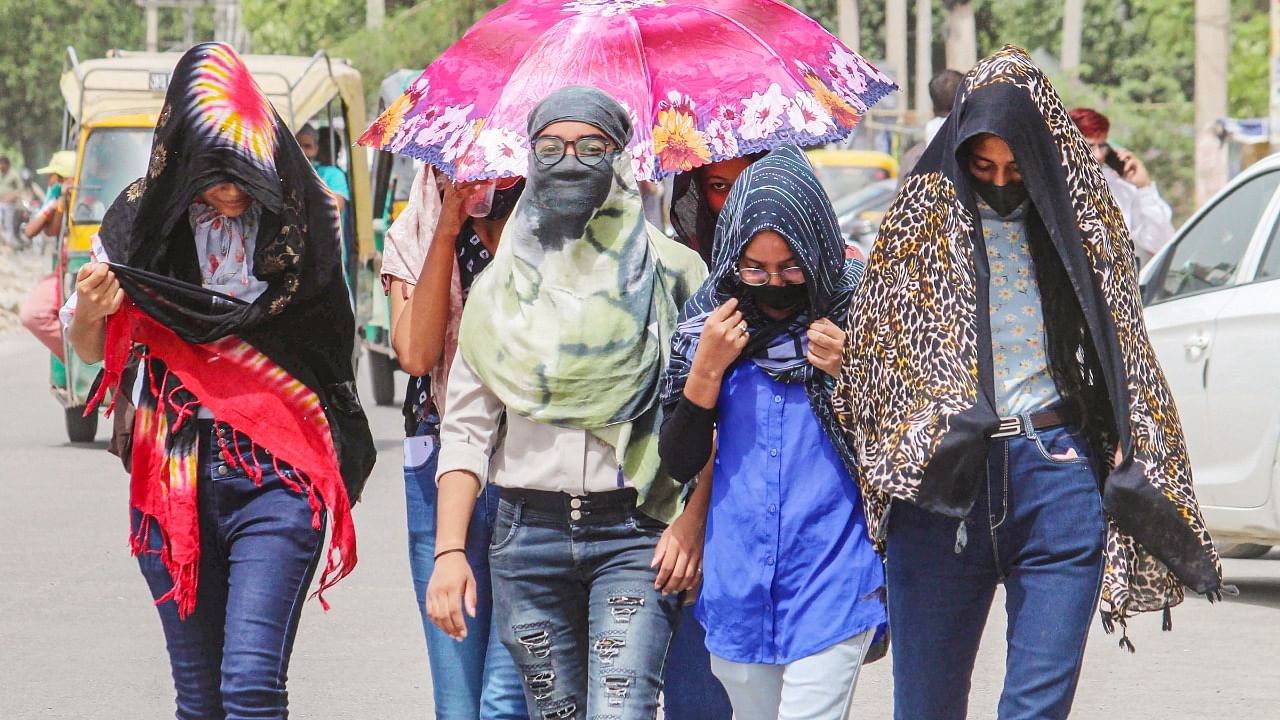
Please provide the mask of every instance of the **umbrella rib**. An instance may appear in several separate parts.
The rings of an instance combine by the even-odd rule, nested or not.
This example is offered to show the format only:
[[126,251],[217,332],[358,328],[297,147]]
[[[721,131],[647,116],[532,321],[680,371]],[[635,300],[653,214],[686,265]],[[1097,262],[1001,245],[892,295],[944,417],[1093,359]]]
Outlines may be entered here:
[[[632,32],[633,39],[637,47],[638,54],[644,74],[645,87],[652,88],[652,76],[647,56],[644,49],[643,36],[638,22],[633,13],[628,13],[627,16]],[[650,107],[645,110],[651,113],[654,108]]]

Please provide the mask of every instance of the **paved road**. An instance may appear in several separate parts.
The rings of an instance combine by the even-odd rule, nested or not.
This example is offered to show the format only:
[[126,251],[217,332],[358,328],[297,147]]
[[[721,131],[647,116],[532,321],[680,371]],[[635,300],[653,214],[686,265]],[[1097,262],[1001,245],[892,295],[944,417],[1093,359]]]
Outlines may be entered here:
[[[126,542],[126,478],[103,444],[72,446],[64,440],[61,409],[44,389],[46,358],[33,340],[19,333],[0,333],[0,606],[0,720],[71,718],[81,720],[172,717],[172,692],[160,628]],[[306,610],[291,668],[292,711],[295,718],[407,720],[431,717],[430,686],[406,560],[398,410],[386,408],[369,409],[382,456],[356,514],[361,559],[358,571],[327,595],[334,607],[327,615],[312,601]],[[1174,612],[1175,632],[1161,633],[1158,618],[1141,618],[1130,631],[1139,653],[1120,652],[1114,639],[1094,628],[1074,717],[1168,720],[1187,718],[1280,718],[1280,553],[1267,560],[1227,562],[1229,577],[1241,590],[1240,597],[1215,606],[1195,598]],[[987,632],[975,675],[970,718],[993,718],[1003,667],[1003,613],[995,612]],[[889,718],[890,666],[885,660],[865,668],[851,718]]]

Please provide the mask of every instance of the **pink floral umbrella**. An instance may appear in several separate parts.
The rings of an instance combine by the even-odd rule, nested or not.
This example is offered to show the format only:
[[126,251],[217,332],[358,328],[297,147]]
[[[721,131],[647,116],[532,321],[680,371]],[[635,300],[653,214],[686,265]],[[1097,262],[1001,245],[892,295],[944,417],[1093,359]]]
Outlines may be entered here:
[[484,17],[424,71],[361,137],[360,144],[419,158],[461,181],[523,175],[530,145],[526,136],[526,114],[543,97],[565,85],[590,85],[607,91],[627,107],[636,130],[629,147],[638,179],[653,180],[708,163],[791,143],[810,145],[845,138],[869,107],[896,87],[889,78],[801,12],[777,0],[511,0]]

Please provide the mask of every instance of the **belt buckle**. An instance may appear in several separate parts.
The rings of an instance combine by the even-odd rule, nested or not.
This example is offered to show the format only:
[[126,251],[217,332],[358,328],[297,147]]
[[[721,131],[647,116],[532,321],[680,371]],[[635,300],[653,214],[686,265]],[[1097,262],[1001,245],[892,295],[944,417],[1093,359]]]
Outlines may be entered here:
[[1002,417],[997,429],[989,438],[993,440],[1008,438],[1020,435],[1023,431],[1022,422],[1022,418],[1017,416],[1011,417]]

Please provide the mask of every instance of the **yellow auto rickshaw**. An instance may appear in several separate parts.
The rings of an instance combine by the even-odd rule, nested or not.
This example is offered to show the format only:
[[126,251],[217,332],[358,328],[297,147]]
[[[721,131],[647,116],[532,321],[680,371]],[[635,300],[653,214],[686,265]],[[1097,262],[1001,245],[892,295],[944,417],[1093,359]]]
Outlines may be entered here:
[[[128,184],[145,174],[153,132],[179,53],[109,52],[107,57],[80,62],[74,48],[68,47],[60,85],[65,104],[62,148],[77,151],[77,170],[68,190],[68,212],[58,247],[60,293],[63,301],[74,291],[76,272],[88,261],[92,241],[109,206]],[[330,138],[334,165],[345,175],[351,197],[344,211],[344,262],[359,329],[370,312],[367,289],[376,279],[368,165],[363,154],[353,158],[354,135],[365,127],[364,98],[360,73],[345,62],[329,58],[323,50],[310,57],[259,55],[243,56],[247,66],[288,127],[296,131],[306,122]],[[64,336],[67,363],[64,369],[55,359],[51,374],[52,391],[65,408],[67,433],[72,442],[92,442],[97,430],[97,415],[84,416],[84,407],[99,366],[81,364]]]
[[[404,155],[381,151],[373,151],[373,179],[374,237],[377,256],[376,264],[380,269],[385,233],[407,204],[413,180],[422,163]],[[379,284],[374,284],[368,290],[371,312],[363,328],[363,340],[375,404],[384,406],[394,403],[395,391],[394,372],[400,368],[391,340],[390,302]],[[404,93],[410,83],[423,71],[402,69],[390,73],[380,84],[378,115]]]

